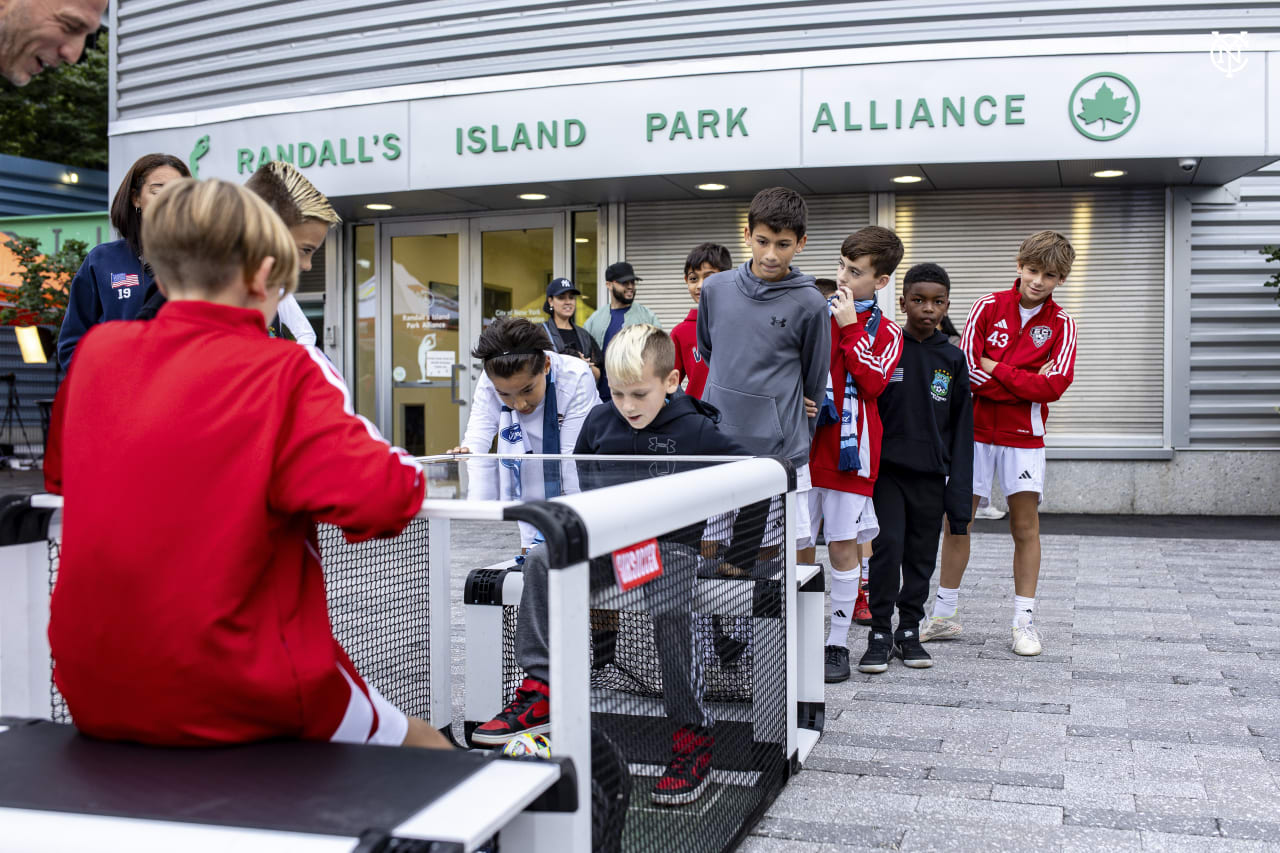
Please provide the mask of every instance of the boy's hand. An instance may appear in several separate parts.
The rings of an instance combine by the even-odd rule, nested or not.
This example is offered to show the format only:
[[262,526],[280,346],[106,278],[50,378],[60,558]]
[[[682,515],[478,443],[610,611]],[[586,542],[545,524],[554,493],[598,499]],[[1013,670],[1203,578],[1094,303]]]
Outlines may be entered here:
[[993,374],[996,366],[997,362],[983,355],[980,359],[980,365],[983,371],[989,374]]
[[460,446],[452,448],[447,452],[450,454],[468,454],[471,452],[469,448],[465,446]]
[[806,397],[804,400],[804,405],[805,413],[807,418],[816,418],[818,413],[818,407],[816,403]]
[[832,315],[837,321],[838,326],[843,327],[856,323],[857,313],[853,296],[849,288],[841,286],[829,301]]
[[1039,375],[1045,375],[1052,371],[1055,367],[1055,363],[1052,358],[1045,363],[1039,371]]

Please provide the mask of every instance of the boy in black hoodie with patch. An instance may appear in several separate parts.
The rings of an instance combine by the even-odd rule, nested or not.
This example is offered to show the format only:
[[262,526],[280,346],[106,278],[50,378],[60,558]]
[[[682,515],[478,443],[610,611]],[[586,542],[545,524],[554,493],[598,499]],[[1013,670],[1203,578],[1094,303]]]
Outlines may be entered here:
[[[949,307],[949,276],[939,265],[927,263],[915,265],[904,275],[900,305],[906,316],[900,365],[878,402],[883,431],[879,474],[872,499],[880,526],[870,562],[869,593],[872,620],[867,650],[857,668],[863,673],[883,673],[894,655],[911,668],[928,668],[933,662],[920,643],[920,626],[935,564],[944,512],[953,535],[965,535],[970,518],[973,457],[973,413],[965,357],[938,328]],[[900,615],[896,633],[891,625],[895,603]]]

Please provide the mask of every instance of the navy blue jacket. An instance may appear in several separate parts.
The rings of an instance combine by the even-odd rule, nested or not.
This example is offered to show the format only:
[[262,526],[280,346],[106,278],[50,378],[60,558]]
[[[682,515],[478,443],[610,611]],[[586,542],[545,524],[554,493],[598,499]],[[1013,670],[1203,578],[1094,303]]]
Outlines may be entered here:
[[[143,305],[146,291],[153,281],[139,258],[133,253],[124,239],[98,245],[90,251],[71,283],[68,306],[58,339],[58,361],[64,370],[68,368],[75,348],[87,330],[98,323],[113,320],[133,320]],[[126,276],[136,276],[137,284]]]

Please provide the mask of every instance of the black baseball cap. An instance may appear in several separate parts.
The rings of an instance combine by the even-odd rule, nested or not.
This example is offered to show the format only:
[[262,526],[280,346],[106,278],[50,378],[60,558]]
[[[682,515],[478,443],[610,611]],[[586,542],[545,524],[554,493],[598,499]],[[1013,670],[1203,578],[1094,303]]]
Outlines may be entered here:
[[547,286],[546,291],[546,295],[547,299],[569,292],[581,294],[581,292],[570,279],[562,277],[553,279]]
[[643,280],[635,275],[632,265],[625,261],[621,261],[612,264],[608,267],[605,273],[606,281],[618,283],[624,283]]

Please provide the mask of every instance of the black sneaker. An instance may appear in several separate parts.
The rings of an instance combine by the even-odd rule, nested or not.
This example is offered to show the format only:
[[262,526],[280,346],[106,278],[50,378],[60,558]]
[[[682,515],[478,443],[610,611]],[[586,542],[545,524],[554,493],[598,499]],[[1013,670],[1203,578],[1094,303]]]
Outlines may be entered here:
[[592,652],[591,665],[592,669],[600,669],[615,662],[618,631],[614,629],[597,629],[591,631]]
[[859,671],[863,673],[876,674],[885,672],[888,668],[890,661],[894,655],[895,647],[892,635],[871,630],[869,634],[867,649],[861,658],[858,667]]
[[716,634],[713,643],[716,654],[722,666],[730,666],[738,662],[747,648],[747,642],[722,634]]
[[522,733],[544,734],[549,732],[549,687],[541,681],[526,677],[510,703],[493,719],[474,730],[471,739],[474,746],[482,748],[500,747]]
[[712,760],[713,737],[708,729],[685,727],[676,730],[673,739],[673,758],[664,774],[656,783],[650,797],[654,804],[670,806],[688,804],[699,798],[709,785]]
[[918,631],[914,629],[905,629],[897,632],[894,637],[896,648],[896,653],[905,666],[912,668],[930,668],[933,663],[930,655],[921,645]]
[[824,679],[826,683],[836,683],[848,680],[850,676],[849,652],[847,647],[828,645],[824,647]]

